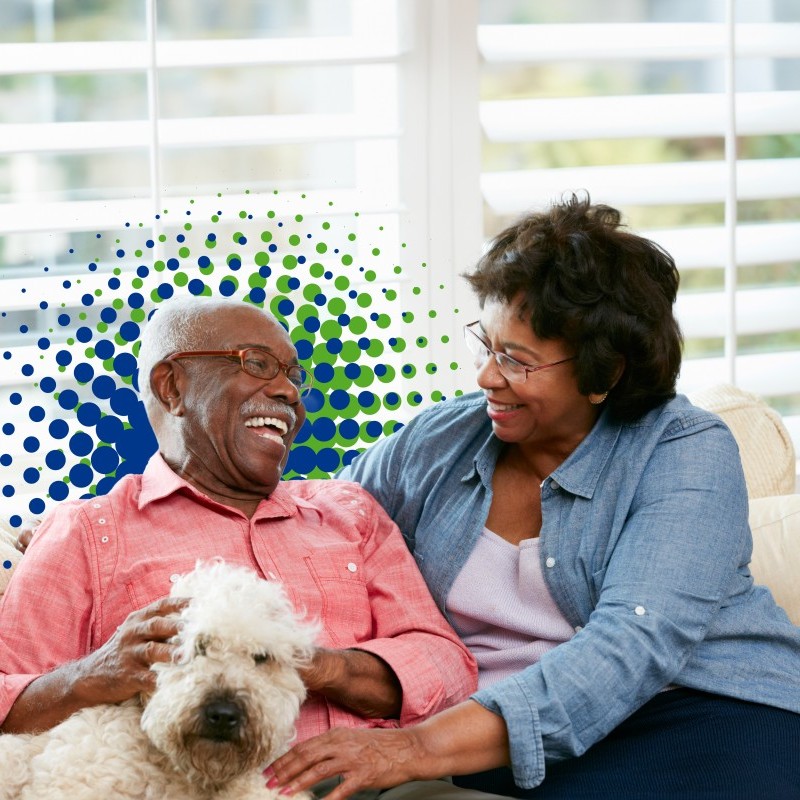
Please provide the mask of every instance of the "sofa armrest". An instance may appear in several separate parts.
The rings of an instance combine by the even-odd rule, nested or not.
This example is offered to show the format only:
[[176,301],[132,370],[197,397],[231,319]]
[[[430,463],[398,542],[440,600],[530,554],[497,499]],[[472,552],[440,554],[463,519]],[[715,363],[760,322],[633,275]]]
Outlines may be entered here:
[[800,626],[800,494],[790,494],[751,500],[749,517],[754,543],[751,571],[756,582],[769,587],[778,604],[784,608],[794,624]]

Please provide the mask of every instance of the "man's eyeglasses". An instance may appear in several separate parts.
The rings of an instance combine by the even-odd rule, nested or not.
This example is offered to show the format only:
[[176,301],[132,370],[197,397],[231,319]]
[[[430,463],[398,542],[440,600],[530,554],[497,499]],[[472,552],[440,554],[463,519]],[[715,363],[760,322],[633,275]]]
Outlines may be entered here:
[[505,354],[494,351],[482,337],[476,328],[479,324],[479,320],[464,326],[464,336],[468,348],[475,358],[476,367],[480,368],[485,364],[490,355],[494,357],[501,375],[508,381],[514,383],[521,383],[526,381],[528,373],[532,373],[574,360],[575,356],[542,365],[530,365],[519,361]]
[[242,371],[254,377],[265,380],[273,380],[281,370],[297,390],[300,396],[306,395],[312,385],[311,375],[301,366],[297,364],[286,364],[267,351],[257,348],[246,348],[241,350],[199,351],[184,351],[173,353],[165,358],[169,361],[185,358],[206,357],[223,357],[233,361],[239,361]]

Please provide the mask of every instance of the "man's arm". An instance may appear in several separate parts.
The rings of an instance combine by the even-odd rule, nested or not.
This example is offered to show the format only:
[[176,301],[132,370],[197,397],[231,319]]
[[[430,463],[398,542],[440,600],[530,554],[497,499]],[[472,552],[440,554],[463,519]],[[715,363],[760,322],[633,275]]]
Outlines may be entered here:
[[152,664],[169,660],[174,647],[166,642],[178,632],[178,614],[187,600],[172,598],[165,598],[131,614],[108,642],[96,651],[82,658],[62,665],[34,679],[16,698],[0,728],[3,733],[31,733],[46,730],[58,724],[80,709],[104,703],[117,703],[154,688],[155,674],[150,668]]

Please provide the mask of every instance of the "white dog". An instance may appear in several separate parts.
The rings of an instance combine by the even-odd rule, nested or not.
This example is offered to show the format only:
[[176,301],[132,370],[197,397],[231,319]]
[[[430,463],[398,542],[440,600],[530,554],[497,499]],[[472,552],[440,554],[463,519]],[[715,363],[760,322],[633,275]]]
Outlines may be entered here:
[[0,735],[0,800],[229,800],[274,799],[278,793],[267,789],[260,771],[286,749],[294,734],[294,726],[306,691],[297,669],[310,658],[317,627],[297,618],[280,584],[263,580],[249,570],[217,562],[200,566],[174,584],[172,595],[192,598],[183,612],[178,654],[172,663],[156,665],[157,683],[153,695],[138,701],[87,708],[75,714],[51,730],[38,735]]

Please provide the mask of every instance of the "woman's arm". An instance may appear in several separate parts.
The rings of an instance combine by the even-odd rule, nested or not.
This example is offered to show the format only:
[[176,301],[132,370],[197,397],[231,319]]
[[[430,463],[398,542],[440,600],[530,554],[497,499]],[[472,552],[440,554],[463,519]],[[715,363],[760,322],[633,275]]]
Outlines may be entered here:
[[362,789],[393,787],[408,781],[471,773],[509,764],[508,736],[503,718],[489,711],[474,701],[468,700],[413,727],[396,730],[335,729],[298,745],[273,763],[268,771],[270,789],[280,787],[288,794],[305,789],[326,778],[340,775],[343,781],[327,796],[327,800],[341,800]]

